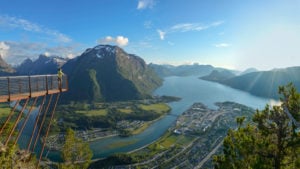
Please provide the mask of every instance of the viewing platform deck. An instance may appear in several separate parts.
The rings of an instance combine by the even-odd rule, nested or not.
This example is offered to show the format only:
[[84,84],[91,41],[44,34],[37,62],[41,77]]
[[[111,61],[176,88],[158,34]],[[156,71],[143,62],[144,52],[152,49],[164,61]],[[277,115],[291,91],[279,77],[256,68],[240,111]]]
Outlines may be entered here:
[[67,91],[68,89],[68,85],[67,76],[64,75],[62,79],[61,86],[57,76],[58,75],[34,75],[32,76],[16,76],[0,77],[0,102],[7,102],[11,101],[24,99],[37,97],[49,94],[53,94]]

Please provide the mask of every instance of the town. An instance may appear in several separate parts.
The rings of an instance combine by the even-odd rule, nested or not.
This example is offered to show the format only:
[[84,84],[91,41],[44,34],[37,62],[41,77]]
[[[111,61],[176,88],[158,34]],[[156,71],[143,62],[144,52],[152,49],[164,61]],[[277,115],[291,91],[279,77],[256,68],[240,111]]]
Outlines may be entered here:
[[[246,122],[250,120],[251,115],[256,111],[249,107],[233,102],[223,102],[221,103],[216,103],[219,109],[214,110],[207,107],[201,103],[195,103],[181,115],[177,119],[174,125],[170,127],[167,133],[155,142],[143,148],[128,154],[122,154],[132,161],[128,166],[128,161],[123,161],[127,164],[114,166],[118,168],[156,168],[154,167],[171,168],[175,167],[184,168],[212,168],[212,155],[221,150],[222,142],[229,128],[237,128],[236,118],[242,116],[246,117]],[[105,165],[105,160],[102,160],[102,165]]]

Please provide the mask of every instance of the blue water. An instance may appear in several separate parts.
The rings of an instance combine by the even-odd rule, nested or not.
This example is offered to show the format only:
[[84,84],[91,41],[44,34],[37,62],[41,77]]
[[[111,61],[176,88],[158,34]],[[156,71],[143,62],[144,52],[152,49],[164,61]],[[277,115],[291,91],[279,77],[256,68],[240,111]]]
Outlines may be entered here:
[[[94,154],[93,158],[99,158],[106,157],[114,153],[123,152],[129,152],[149,144],[156,140],[165,133],[168,128],[174,123],[177,117],[173,115],[180,115],[191,106],[194,102],[201,102],[205,104],[210,108],[217,108],[214,104],[215,102],[232,101],[246,105],[256,109],[256,108],[261,109],[272,100],[265,98],[256,97],[248,93],[225,86],[217,83],[201,80],[196,77],[166,77],[164,81],[163,85],[154,92],[154,95],[163,95],[176,96],[182,98],[181,101],[169,103],[170,107],[172,108],[171,115],[167,115],[154,123],[148,128],[140,134],[124,138],[125,137],[112,137],[98,140],[89,144]],[[21,138],[20,137],[19,143],[21,148],[25,148],[28,141],[31,134],[33,125],[36,117],[37,111],[34,111],[28,123],[32,125],[26,126]],[[59,152],[52,152],[47,155],[52,160],[56,161],[60,159]],[[41,149],[39,142],[37,150]]]
[[[154,95],[163,95],[176,96],[183,99],[177,102],[173,102],[169,104],[172,109],[171,114],[180,115],[187,109],[195,102],[201,102],[205,104],[211,108],[217,108],[214,104],[215,102],[232,101],[246,105],[256,109],[262,109],[268,103],[272,101],[272,100],[265,98],[257,97],[245,92],[228,87],[217,83],[201,80],[196,77],[166,77],[164,81],[163,85],[154,92]],[[94,154],[93,158],[100,158],[105,157],[114,153],[121,152],[128,152],[142,147],[158,139],[172,124],[176,120],[175,116],[168,115],[163,118],[159,120],[152,125],[141,134],[125,138],[119,137],[114,137],[98,140],[90,144],[92,150]],[[121,147],[122,143],[127,143],[129,142],[133,144],[122,146]],[[114,148],[116,144],[121,146],[120,147]]]

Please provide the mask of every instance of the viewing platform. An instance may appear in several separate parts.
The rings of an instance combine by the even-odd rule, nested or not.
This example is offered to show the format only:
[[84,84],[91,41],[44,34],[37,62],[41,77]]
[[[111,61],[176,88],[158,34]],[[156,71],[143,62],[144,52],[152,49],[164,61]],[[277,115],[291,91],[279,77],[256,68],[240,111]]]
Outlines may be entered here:
[[24,99],[31,98],[57,93],[64,92],[68,90],[68,83],[67,76],[65,75],[63,76],[61,84],[61,88],[60,86],[57,75],[34,75],[32,76],[14,76],[0,77],[0,102],[7,102],[11,101]]

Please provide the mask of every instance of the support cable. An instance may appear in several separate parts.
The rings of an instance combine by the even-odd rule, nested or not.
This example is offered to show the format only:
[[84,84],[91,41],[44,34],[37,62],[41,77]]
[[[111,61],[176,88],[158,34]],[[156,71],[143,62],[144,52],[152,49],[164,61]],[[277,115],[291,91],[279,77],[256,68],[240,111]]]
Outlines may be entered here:
[[50,97],[48,104],[44,113],[43,118],[41,123],[36,137],[35,140],[32,150],[33,152],[35,148],[37,144],[37,142],[38,140],[43,126],[46,118],[46,115],[49,109],[51,102],[52,102],[53,94],[51,94]]
[[39,111],[36,118],[33,130],[31,135],[30,140],[28,143],[27,147],[27,151],[29,151],[32,141],[32,140],[34,136],[34,134],[36,130],[38,122],[39,121],[40,115],[44,106],[44,105],[47,95],[45,95],[40,106]]
[[22,109],[19,114],[16,121],[15,122],[13,127],[5,143],[5,145],[6,147],[11,137],[14,132],[16,127],[19,122],[26,107],[28,103],[29,99],[30,98],[27,98],[25,103],[22,108]]
[[20,130],[19,131],[15,141],[14,144],[15,146],[17,144],[18,140],[22,133],[26,125],[28,120],[33,108],[35,105],[38,99],[38,97],[36,97],[28,112],[27,111],[27,115],[24,121]]
[[20,101],[21,100],[17,100],[9,115],[7,118],[0,131],[0,135],[1,135],[8,122],[11,118],[16,108]]
[[52,111],[50,120],[47,128],[45,137],[43,142],[42,149],[40,153],[39,159],[37,164],[36,169],[38,169],[42,156],[46,143],[47,138],[50,130],[52,120],[53,120],[55,110],[60,96],[60,93],[57,94],[57,95],[55,104]]

